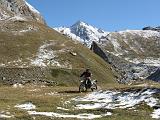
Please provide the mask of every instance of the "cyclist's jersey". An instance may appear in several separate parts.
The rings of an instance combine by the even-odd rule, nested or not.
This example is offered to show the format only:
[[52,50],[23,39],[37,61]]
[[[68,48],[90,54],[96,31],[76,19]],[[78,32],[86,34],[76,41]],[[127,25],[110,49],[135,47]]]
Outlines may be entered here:
[[91,77],[91,73],[89,72],[83,72],[80,77],[82,77],[86,78]]

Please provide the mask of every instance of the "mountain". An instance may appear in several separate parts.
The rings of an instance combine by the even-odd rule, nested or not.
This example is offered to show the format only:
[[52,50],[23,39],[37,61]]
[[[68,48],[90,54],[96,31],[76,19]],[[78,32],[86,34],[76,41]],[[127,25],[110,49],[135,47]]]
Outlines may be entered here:
[[[1,16],[0,25],[0,83],[10,84],[19,83],[23,84],[28,83],[39,83],[70,86],[79,84],[79,76],[86,68],[90,68],[93,74],[93,79],[97,79],[99,82],[99,84],[112,83],[116,83],[115,74],[117,73],[113,73],[110,68],[111,66],[105,62],[98,56],[93,53],[87,48],[80,44],[79,42],[73,41],[67,37],[62,35],[56,31],[48,27],[43,20],[43,18],[41,19],[40,13],[36,11],[33,7],[29,6],[29,4],[22,0],[2,0],[0,6],[0,10],[3,11]],[[4,7],[7,5],[9,7]],[[23,11],[21,15],[21,10]],[[25,8],[24,10],[21,8]]]
[[91,46],[92,42],[92,41],[96,41],[97,42],[102,38],[108,34],[109,33],[102,30],[92,26],[84,22],[80,21],[79,21],[77,22],[71,26],[69,27],[65,27],[53,28],[57,31],[65,35],[66,35],[71,38],[77,40],[81,42],[85,45],[89,47]]
[[106,36],[106,38],[100,41],[99,45],[103,46],[107,51],[128,61],[135,63],[141,63],[143,62],[147,64],[148,65],[155,66],[159,66],[160,64],[160,58],[159,60],[160,54],[160,33],[156,31],[144,30],[146,31],[140,30],[125,30],[127,31],[113,32],[111,33]]
[[160,32],[160,26],[156,27],[155,27],[147,26],[149,27],[144,27],[143,30],[151,30]]
[[79,21],[70,27],[65,27],[53,28],[64,35],[66,35],[72,38],[73,39],[77,40],[84,44],[87,44],[88,47],[91,47],[92,42],[94,41],[105,48],[107,51],[113,54],[122,58],[125,58],[125,60],[135,63],[139,63],[143,62],[147,64],[151,64],[154,66],[159,66],[160,64],[159,60],[160,52],[160,47],[159,49],[160,43],[160,39],[159,41],[160,36],[160,32],[155,31],[151,30],[130,30],[115,32],[106,32],[102,30],[92,26],[84,22],[80,21]]
[[[160,65],[160,33],[156,31],[148,30],[125,30],[127,31],[112,32],[110,33],[103,39],[98,43],[97,42],[98,47],[102,49],[102,50],[106,55],[110,61],[109,61],[117,70],[122,76],[120,81],[127,82],[125,81],[140,79],[144,79],[151,75]],[[94,46],[91,48],[95,49]]]
[[[153,30],[131,30],[112,32],[106,32],[102,30],[101,29],[99,33],[99,29],[92,26],[83,22],[78,22],[72,26],[68,28],[64,27],[56,28],[54,29],[56,30],[63,34],[67,35],[68,36],[73,38],[71,39],[77,39],[84,44],[85,43],[89,48],[91,45],[91,49],[97,54],[103,58],[106,62],[111,64],[123,77],[123,80],[125,75],[125,81],[133,79],[143,79],[147,77],[156,71],[157,67],[160,66],[160,32]],[[81,35],[79,31],[83,31]],[[89,32],[91,31],[97,31],[95,32]],[[87,41],[89,40],[88,44],[87,45]],[[79,28],[77,29],[72,29],[74,28]]]
[[10,20],[30,20],[30,21],[32,20],[45,24],[45,22],[39,11],[37,10],[24,0],[1,0],[0,3],[0,18],[1,22],[3,19],[3,21]]
[[147,79],[152,80],[159,82],[160,82],[160,68],[158,69],[157,70],[157,71],[152,74],[148,77],[147,78]]

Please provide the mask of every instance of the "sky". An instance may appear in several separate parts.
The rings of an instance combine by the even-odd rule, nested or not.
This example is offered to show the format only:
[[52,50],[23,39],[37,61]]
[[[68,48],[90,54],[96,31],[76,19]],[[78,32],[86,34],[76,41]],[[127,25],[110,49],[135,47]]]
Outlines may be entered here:
[[80,20],[101,29],[108,31],[117,31],[129,29],[142,29],[143,27],[150,26],[160,26],[160,0],[26,0],[39,11],[40,11],[42,15],[45,19],[47,23],[50,27],[55,27],[66,26],[68,27],[72,25],[76,22]]

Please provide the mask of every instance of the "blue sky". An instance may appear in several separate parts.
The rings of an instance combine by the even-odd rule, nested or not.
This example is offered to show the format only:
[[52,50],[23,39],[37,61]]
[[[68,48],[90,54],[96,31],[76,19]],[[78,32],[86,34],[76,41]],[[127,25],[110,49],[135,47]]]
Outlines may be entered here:
[[128,29],[140,29],[144,27],[145,26],[160,26],[160,0],[27,0],[30,4],[40,11],[43,16],[50,27],[67,26],[73,25],[76,21],[80,20],[90,24],[96,27],[101,28],[107,31],[116,31]]

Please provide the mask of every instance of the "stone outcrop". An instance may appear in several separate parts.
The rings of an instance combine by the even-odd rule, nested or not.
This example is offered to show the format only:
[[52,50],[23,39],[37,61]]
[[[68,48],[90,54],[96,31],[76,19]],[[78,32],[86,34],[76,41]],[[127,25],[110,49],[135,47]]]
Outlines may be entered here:
[[156,27],[155,27],[147,26],[149,27],[144,27],[143,30],[151,30],[160,32],[160,26]]
[[0,20],[5,20],[9,19],[13,17],[21,17],[27,20],[34,21],[36,21],[40,23],[45,24],[45,22],[43,18],[39,12],[28,3],[24,0],[1,0],[0,3]]
[[148,77],[147,78],[147,79],[155,81],[160,82],[160,68],[158,69],[157,70],[157,71],[152,74]]
[[21,84],[34,83],[43,83],[47,84],[52,83],[54,82],[50,80],[50,81],[48,80],[46,75],[49,70],[48,70],[44,68],[37,67],[23,68],[9,68],[1,67],[0,70],[0,82],[8,85],[12,85],[17,83]]
[[90,49],[95,53],[105,60],[107,63],[111,63],[111,61],[109,59],[109,53],[105,53],[96,43],[96,42],[93,41],[93,42]]

